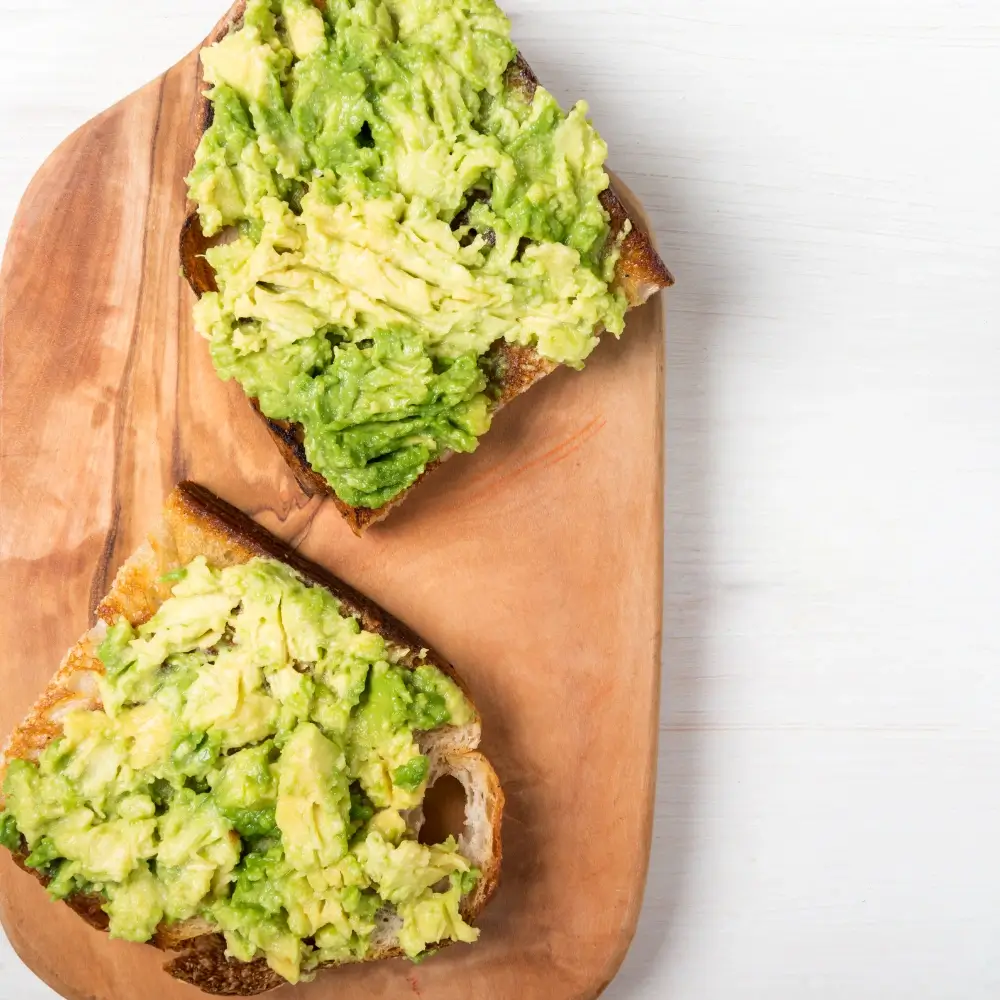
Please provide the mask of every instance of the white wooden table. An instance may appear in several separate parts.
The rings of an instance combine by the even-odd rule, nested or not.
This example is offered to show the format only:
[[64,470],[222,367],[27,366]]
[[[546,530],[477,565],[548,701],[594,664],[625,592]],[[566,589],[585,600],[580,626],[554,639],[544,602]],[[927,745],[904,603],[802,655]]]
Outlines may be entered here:
[[[508,0],[517,40],[544,81],[565,101],[585,94],[612,150],[612,163],[644,200],[679,285],[670,300],[666,643],[657,825],[646,905],[634,947],[609,996],[617,1000],[846,1000],[996,1000],[1000,993],[1000,147],[1000,4],[981,0]],[[0,229],[5,232],[22,189],[47,154],[71,129],[171,64],[206,32],[226,0],[0,0]],[[0,999],[52,997],[2,944],[0,948]]]

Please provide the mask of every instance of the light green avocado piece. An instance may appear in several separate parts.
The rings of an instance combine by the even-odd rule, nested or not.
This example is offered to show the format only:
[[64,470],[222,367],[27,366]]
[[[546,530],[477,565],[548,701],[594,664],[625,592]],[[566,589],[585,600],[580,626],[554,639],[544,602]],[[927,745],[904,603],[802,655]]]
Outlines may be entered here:
[[320,10],[308,0],[284,0],[282,7],[285,30],[288,36],[288,46],[297,59],[303,59],[325,46],[327,41],[324,22]]
[[445,892],[435,892],[429,889],[420,895],[397,906],[397,912],[404,922],[399,934],[400,945],[409,958],[418,958],[429,946],[447,939],[474,944],[479,939],[480,931],[465,922],[460,913],[460,906],[463,893],[463,883],[461,875],[452,875],[450,881],[450,888]]
[[139,943],[150,940],[164,916],[163,895],[163,885],[150,871],[148,865],[142,864],[123,883],[111,885],[108,891],[109,901],[103,908],[110,918],[109,931],[111,937]]
[[101,683],[102,702],[106,711],[113,716],[124,704],[147,701],[152,697],[161,678],[160,669],[171,655],[212,647],[221,638],[231,614],[239,602],[238,595],[230,594],[223,588],[219,575],[209,567],[202,556],[188,566],[185,575],[172,589],[172,598],[164,602],[154,616],[136,630],[137,635],[133,638],[126,622],[120,621],[113,626],[98,652],[105,661],[107,672]]
[[248,106],[268,102],[273,97],[270,81],[279,77],[282,70],[283,53],[269,45],[256,25],[247,23],[242,30],[228,33],[221,41],[203,51],[201,57],[206,82],[218,86],[230,86]]
[[412,901],[453,872],[463,874],[472,871],[469,862],[458,852],[457,843],[451,838],[443,844],[431,846],[424,845],[412,840],[406,840],[394,845],[374,830],[367,837],[356,853],[366,874],[378,887],[379,894],[390,903],[399,904]]
[[222,580],[228,591],[239,596],[241,610],[235,621],[233,642],[247,653],[251,662],[267,671],[283,668],[289,661],[288,643],[282,620],[281,608],[286,589],[296,582],[288,573],[280,570],[279,565],[266,560],[255,559],[245,564],[228,568],[222,572]]
[[393,784],[407,791],[413,792],[421,786],[427,778],[429,773],[429,758],[423,755],[419,755],[410,759],[407,763],[400,766],[394,771],[392,776]]
[[6,847],[12,853],[19,851],[21,845],[22,837],[15,820],[13,814],[5,810],[0,812],[0,846]]
[[167,809],[156,819],[159,842],[157,854],[158,862],[168,867],[180,868],[196,860],[207,863],[230,872],[239,858],[239,838],[211,795],[184,788],[178,791],[172,798]]
[[183,920],[195,915],[204,900],[212,894],[213,888],[224,886],[240,858],[241,839],[211,796],[184,788],[174,794],[167,809],[157,820],[160,842],[157,854],[157,873],[164,886],[164,910],[170,920]]
[[237,961],[251,962],[261,954],[266,956],[269,966],[290,983],[295,984],[302,978],[303,966],[307,961],[312,950],[295,934],[288,928],[286,920],[282,917],[267,917],[260,911],[253,913],[242,907],[236,907],[221,899],[210,910],[212,918],[225,933],[228,954]]
[[463,726],[473,722],[476,716],[473,707],[456,683],[439,669],[430,665],[421,665],[412,671],[406,679],[413,693],[413,702],[409,717],[415,729],[430,730],[446,723],[456,726]]
[[223,748],[230,749],[264,740],[276,732],[280,706],[265,689],[262,669],[256,664],[250,646],[234,646],[219,651],[212,669],[201,674],[189,688],[183,717],[185,725],[191,730],[217,734]]
[[287,639],[290,656],[299,663],[316,664],[321,660],[328,645],[328,636],[335,633],[341,619],[339,604],[329,591],[319,587],[307,586],[295,580],[293,585],[286,586],[283,596],[281,610],[282,623]]
[[[281,900],[287,913],[290,929],[300,937],[314,937],[325,929],[329,931],[326,948],[333,947],[334,932],[340,938],[340,947],[352,947],[366,942],[374,929],[372,919],[374,912],[371,906],[361,906],[362,892],[368,885],[358,865],[354,863],[359,878],[349,884],[334,877],[330,881],[337,883],[318,891],[316,886],[317,878],[291,872],[280,883]],[[343,875],[344,862],[338,864],[338,874]]]
[[367,695],[353,718],[352,741],[359,746],[376,748],[406,724],[412,699],[405,683],[403,670],[383,662],[375,665],[370,674]]
[[278,834],[275,818],[275,809],[277,798],[277,776],[272,765],[272,757],[278,757],[273,743],[269,741],[240,751],[225,757],[221,768],[211,780],[212,795],[219,809],[241,836],[246,838]]
[[46,833],[56,856],[78,861],[80,875],[91,883],[120,883],[125,881],[141,862],[157,854],[155,837],[156,821],[153,817],[140,818],[120,817],[100,822],[91,810],[84,807],[75,810],[52,822]]
[[276,815],[287,859],[295,870],[306,872],[335,865],[348,852],[347,834],[350,805],[349,787],[342,753],[313,723],[304,723],[293,733],[284,747],[278,765],[278,792]]
[[371,936],[376,928],[375,915],[383,904],[379,896],[372,892],[365,892],[353,887],[342,893],[322,914],[324,924],[314,935],[318,961],[339,963],[363,958],[368,950]]
[[[114,738],[124,751],[125,761],[134,782],[136,774],[148,769],[155,769],[165,766],[170,755],[174,732],[174,720],[167,707],[157,701],[150,701],[121,712],[116,720]],[[127,782],[128,774],[127,770],[124,776]]]
[[350,721],[348,750],[350,770],[358,776],[363,789],[377,807],[407,808],[415,804],[403,787],[394,786],[392,776],[399,768],[409,764],[419,753],[408,723],[412,697],[405,682],[403,670],[383,662],[375,665],[370,674],[367,693]]
[[43,777],[38,766],[23,760],[13,760],[9,765],[3,786],[6,811],[31,848],[43,835],[50,824],[83,804],[79,793],[69,781],[57,775]]

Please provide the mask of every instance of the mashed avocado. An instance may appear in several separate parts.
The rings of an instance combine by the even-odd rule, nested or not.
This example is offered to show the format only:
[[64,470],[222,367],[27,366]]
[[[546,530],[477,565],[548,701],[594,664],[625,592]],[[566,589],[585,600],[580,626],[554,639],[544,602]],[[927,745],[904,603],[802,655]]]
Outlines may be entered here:
[[470,452],[490,424],[492,404],[485,354],[497,340],[533,346],[546,358],[579,368],[596,343],[595,329],[622,333],[626,302],[610,288],[617,252],[607,253],[609,223],[598,197],[608,185],[605,145],[588,121],[583,102],[566,114],[541,86],[531,102],[504,81],[515,54],[507,20],[492,0],[327,0],[323,12],[306,0],[249,0],[243,26],[201,54],[215,118],[202,139],[188,184],[206,236],[236,226],[236,239],[207,251],[220,291],[205,295],[196,307],[196,327],[209,339],[214,364],[223,379],[236,378],[268,417],[301,423],[309,462],[349,505],[377,508],[408,487],[444,451]]
[[15,759],[6,774],[0,841],[14,851],[27,842],[28,864],[45,872],[55,898],[82,891],[102,894],[113,937],[148,941],[159,924],[201,916],[224,931],[230,954],[246,962],[262,954],[276,972],[294,983],[321,963],[365,956],[379,911],[389,907],[402,918],[401,942],[412,958],[443,939],[473,941],[478,934],[460,917],[459,902],[479,876],[451,839],[433,847],[417,843],[404,815],[422,802],[430,769],[413,734],[472,721],[473,711],[457,685],[433,666],[401,669],[383,639],[362,629],[326,590],[306,585],[284,564],[264,559],[217,571],[199,557],[185,568],[156,616],[136,629],[123,619],[109,629],[98,653],[105,666],[102,711],[75,711],[64,719],[64,732],[34,763]]

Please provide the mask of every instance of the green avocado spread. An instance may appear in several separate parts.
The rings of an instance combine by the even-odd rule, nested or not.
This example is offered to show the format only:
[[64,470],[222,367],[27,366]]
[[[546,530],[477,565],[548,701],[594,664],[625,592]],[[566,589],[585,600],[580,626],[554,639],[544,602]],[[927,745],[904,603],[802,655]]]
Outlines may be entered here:
[[45,873],[54,898],[82,892],[101,894],[113,937],[147,942],[159,926],[200,916],[225,934],[229,955],[246,962],[262,955],[277,973],[294,983],[323,963],[365,957],[379,918],[393,911],[400,919],[399,944],[414,959],[445,939],[473,942],[478,934],[461,917],[459,903],[479,877],[453,838],[433,846],[419,844],[406,818],[423,801],[430,770],[414,734],[474,720],[474,710],[455,683],[433,666],[398,667],[401,652],[341,613],[337,600],[325,589],[309,586],[282,563],[263,559],[217,571],[199,557],[179,573],[171,595],[149,621],[135,629],[123,618],[110,628],[99,650],[103,709],[68,713],[63,732],[34,762],[14,760],[6,773],[0,843],[28,851],[27,864]]
[[243,26],[201,53],[214,119],[202,139],[187,185],[207,237],[232,229],[232,238],[206,251],[219,288],[199,301],[195,318],[221,378],[235,378],[268,417],[302,424],[307,458],[344,502],[377,509],[412,484],[432,460],[446,452],[471,452],[490,423],[497,375],[487,353],[497,341],[533,346],[546,359],[581,368],[603,328],[618,336],[624,328],[625,297],[611,286],[618,250],[609,244],[609,219],[598,198],[610,183],[604,169],[607,150],[580,102],[567,115],[541,86],[530,100],[506,78],[516,54],[507,20],[492,0],[327,0],[322,11],[307,0],[249,0]]

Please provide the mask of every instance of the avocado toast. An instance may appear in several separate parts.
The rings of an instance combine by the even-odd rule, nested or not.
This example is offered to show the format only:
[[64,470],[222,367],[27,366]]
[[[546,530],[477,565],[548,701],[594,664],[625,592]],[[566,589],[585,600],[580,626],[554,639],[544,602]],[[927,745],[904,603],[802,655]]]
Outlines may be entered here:
[[[167,499],[161,529],[123,565],[98,611],[98,624],[72,648],[39,702],[10,739],[1,762],[0,837],[18,862],[95,927],[175,953],[165,968],[171,975],[211,993],[252,996],[333,965],[404,955],[419,959],[449,942],[476,940],[472,922],[495,892],[500,870],[503,795],[489,762],[477,750],[481,720],[453,668],[404,627],[342,582],[298,557],[243,515],[194,484],[183,484]],[[466,824],[459,839],[420,845],[425,790],[445,774],[457,778],[466,791]]]
[[491,0],[334,0],[313,6],[305,0],[254,0],[236,5],[213,34],[203,58],[209,89],[201,112],[204,132],[188,182],[194,208],[180,236],[183,269],[197,295],[196,328],[208,338],[217,372],[240,382],[307,494],[328,493],[357,533],[386,516],[421,478],[453,453],[473,451],[496,411],[561,364],[581,367],[604,331],[621,334],[626,310],[673,282],[646,234],[635,226],[604,173],[606,146],[586,119],[586,104],[564,114],[511,44],[508,21]]

